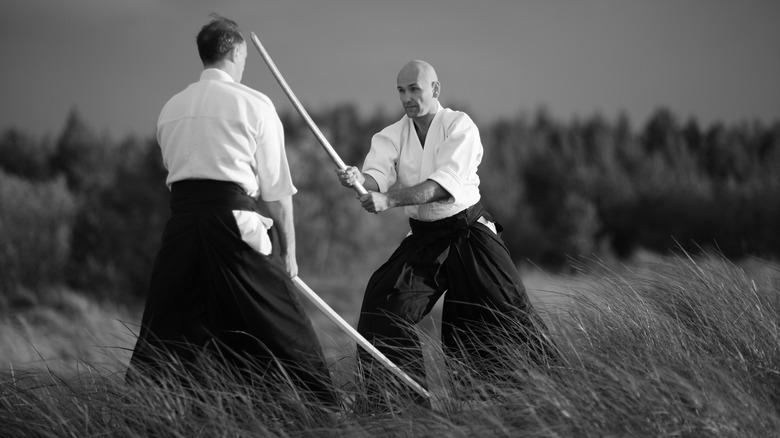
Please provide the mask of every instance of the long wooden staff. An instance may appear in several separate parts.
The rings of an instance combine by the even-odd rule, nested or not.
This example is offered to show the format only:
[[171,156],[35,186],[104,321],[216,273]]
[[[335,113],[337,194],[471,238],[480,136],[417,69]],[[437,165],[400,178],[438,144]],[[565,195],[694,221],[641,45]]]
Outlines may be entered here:
[[[419,394],[430,399],[430,393],[377,349],[350,325],[298,277],[294,277],[293,281],[300,291],[308,298],[332,321],[343,330],[359,345]],[[254,32],[250,32],[251,39],[262,57],[283,90],[327,153],[338,167],[344,171],[347,167],[308,114],[287,83]],[[366,189],[357,181],[352,187],[359,195],[366,194]]]
[[377,349],[342,318],[323,300],[297,276],[292,279],[301,292],[302,292],[327,316],[338,326],[343,330],[359,345],[385,366],[395,375],[419,394],[426,398],[430,398],[429,392],[396,365],[381,352]]
[[[303,106],[297,98],[289,86],[254,32],[250,33],[252,41],[279,84],[295,108],[305,121],[307,125],[338,168],[345,171],[347,167],[311,118]],[[356,181],[352,187],[360,196],[368,193],[361,183]]]

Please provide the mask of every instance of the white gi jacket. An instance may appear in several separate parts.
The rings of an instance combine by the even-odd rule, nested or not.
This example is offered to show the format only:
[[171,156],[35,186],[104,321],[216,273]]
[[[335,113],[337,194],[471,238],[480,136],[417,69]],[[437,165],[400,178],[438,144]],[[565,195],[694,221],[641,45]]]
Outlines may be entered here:
[[[282,124],[270,99],[262,93],[234,81],[230,75],[218,69],[203,69],[198,82],[192,84],[169,100],[162,110],[157,122],[157,139],[162,151],[164,165],[168,172],[166,183],[170,186],[173,182],[189,179],[205,179],[236,182],[252,197],[260,196],[264,201],[275,201],[296,193],[284,148],[284,136]],[[270,254],[271,244],[267,231],[273,224],[272,220],[253,212],[237,210],[233,212],[244,241],[263,254]]]
[[451,216],[475,204],[480,200],[478,168],[484,152],[477,127],[467,114],[442,107],[440,103],[426,135],[425,146],[421,145],[411,119],[406,116],[373,136],[370,149],[363,166],[363,173],[372,176],[377,183],[381,192],[385,192],[397,184],[397,188],[408,188],[429,179],[438,183],[452,195],[446,201],[404,207],[405,213],[411,218],[423,221],[434,221]]

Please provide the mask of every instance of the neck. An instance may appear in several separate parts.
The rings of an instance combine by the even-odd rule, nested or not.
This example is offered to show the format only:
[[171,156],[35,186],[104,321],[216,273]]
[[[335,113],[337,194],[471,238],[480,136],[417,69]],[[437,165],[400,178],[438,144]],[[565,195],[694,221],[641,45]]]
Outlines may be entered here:
[[222,62],[209,65],[204,65],[204,69],[211,69],[211,68],[220,70],[226,73],[234,79],[234,81],[239,82],[239,81],[235,73],[236,73],[232,63],[225,62]]
[[427,132],[428,129],[436,113],[434,112],[418,117],[412,119],[417,129],[423,133]]

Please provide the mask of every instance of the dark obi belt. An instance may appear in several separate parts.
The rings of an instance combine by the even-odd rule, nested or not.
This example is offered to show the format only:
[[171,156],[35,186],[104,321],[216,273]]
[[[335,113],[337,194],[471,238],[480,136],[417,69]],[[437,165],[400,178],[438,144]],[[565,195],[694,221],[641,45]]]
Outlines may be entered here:
[[245,190],[237,183],[225,181],[207,180],[193,180],[174,181],[171,186],[171,194],[170,207],[173,215],[194,213],[211,210],[230,210],[257,211],[256,200],[247,194]]
[[409,221],[413,236],[424,237],[426,241],[434,240],[467,234],[469,227],[475,224],[480,217],[485,216],[487,220],[492,220],[487,213],[483,209],[481,201],[467,208],[454,215],[443,219],[427,222],[410,218]]

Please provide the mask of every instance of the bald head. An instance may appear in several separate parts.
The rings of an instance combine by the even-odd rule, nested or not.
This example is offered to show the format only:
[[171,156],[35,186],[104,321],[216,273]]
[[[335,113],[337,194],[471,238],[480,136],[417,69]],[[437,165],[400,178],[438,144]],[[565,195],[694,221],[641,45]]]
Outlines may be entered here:
[[421,60],[413,60],[404,65],[398,75],[398,82],[402,80],[406,81],[414,79],[415,80],[423,79],[424,81],[429,83],[434,82],[439,82],[434,68],[428,63]]
[[431,117],[435,114],[438,108],[438,99],[441,89],[435,70],[429,63],[421,60],[413,60],[404,65],[397,77],[397,87],[401,101],[408,117],[412,118]]

